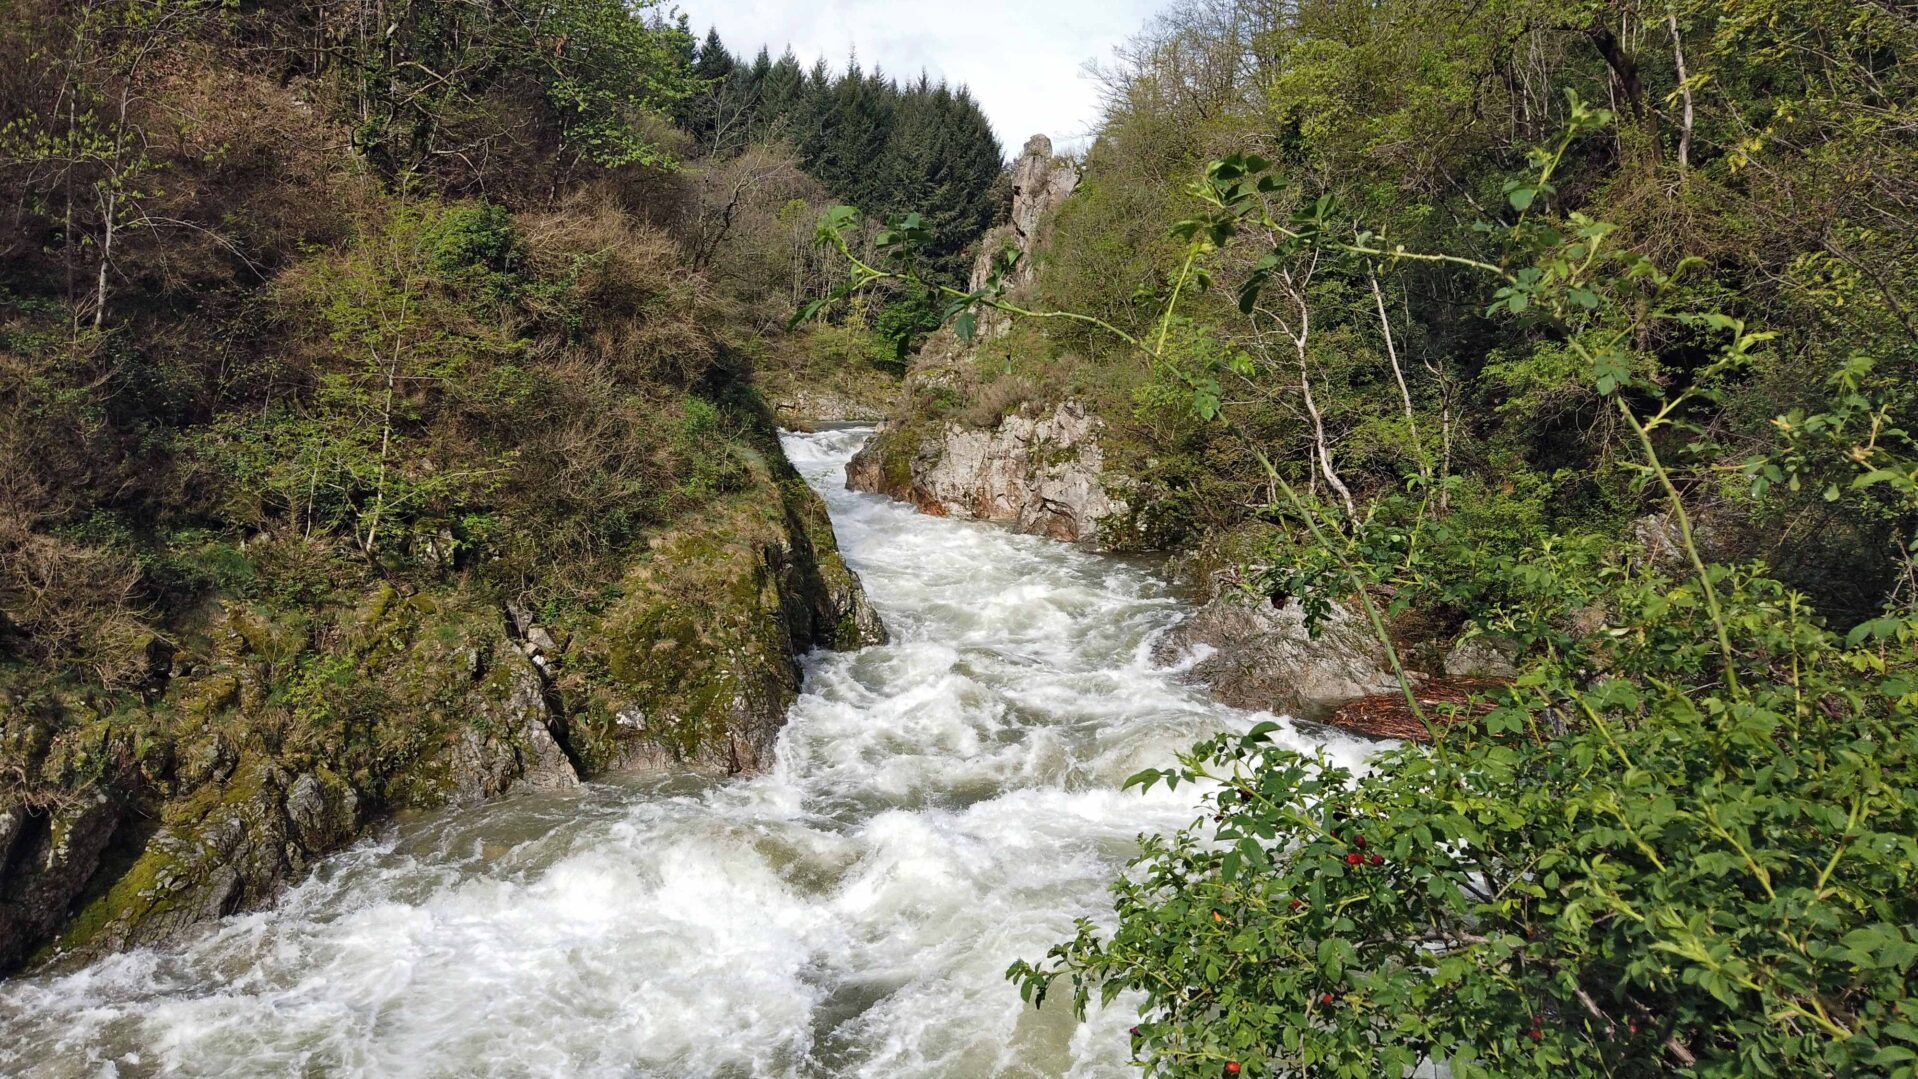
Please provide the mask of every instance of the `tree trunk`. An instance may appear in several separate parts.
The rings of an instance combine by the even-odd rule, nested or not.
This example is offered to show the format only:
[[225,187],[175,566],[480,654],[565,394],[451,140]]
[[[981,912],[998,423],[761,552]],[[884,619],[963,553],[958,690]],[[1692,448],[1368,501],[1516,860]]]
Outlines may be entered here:
[[1681,131],[1678,147],[1678,161],[1681,170],[1688,170],[1694,123],[1694,107],[1693,96],[1688,81],[1687,67],[1682,47],[1682,37],[1676,14],[1676,8],[1671,6],[1668,10],[1668,25],[1672,39],[1679,94],[1682,102]]
[[1401,396],[1403,409],[1421,477],[1427,481],[1431,480],[1431,467],[1419,433],[1413,404],[1396,349],[1381,289],[1375,272],[1368,272],[1368,278],[1373,293],[1390,364]]

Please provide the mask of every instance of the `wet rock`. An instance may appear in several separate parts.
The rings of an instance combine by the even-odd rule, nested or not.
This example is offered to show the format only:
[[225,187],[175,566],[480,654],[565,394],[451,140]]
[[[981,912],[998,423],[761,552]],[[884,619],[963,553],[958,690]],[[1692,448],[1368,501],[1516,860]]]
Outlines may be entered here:
[[[573,787],[585,770],[641,761],[744,772],[765,766],[800,679],[800,657],[815,647],[856,647],[885,640],[885,630],[838,552],[824,505],[781,458],[768,422],[764,454],[752,457],[757,482],[633,560],[628,605],[608,619],[542,627],[519,598],[504,605],[458,586],[410,593],[379,585],[325,618],[233,603],[217,618],[190,675],[177,672],[165,691],[173,728],[147,746],[153,728],[129,728],[67,701],[44,722],[0,721],[0,764],[25,778],[37,801],[0,802],[0,975],[35,957],[57,962],[90,958],[120,947],[163,943],[213,918],[267,904],[289,883],[395,810],[471,803],[519,789]],[[293,681],[317,695],[292,717],[273,695]],[[96,789],[71,786],[109,760],[122,770]]]
[[482,681],[474,705],[476,722],[461,730],[449,756],[445,799],[454,804],[470,804],[501,795],[516,786],[538,789],[561,789],[577,785],[581,777],[550,727],[553,720],[545,677],[530,659],[508,652],[501,656]]
[[925,513],[1004,522],[1023,532],[1058,539],[1099,543],[1102,523],[1125,514],[1125,503],[1107,488],[1099,433],[1101,422],[1076,401],[1064,401],[1049,412],[1025,407],[1007,416],[992,430],[976,430],[953,422],[911,446],[906,432],[882,430],[847,466],[849,488],[883,494],[911,503]]
[[1336,604],[1316,638],[1309,632],[1303,608],[1293,601],[1278,606],[1237,589],[1225,589],[1162,640],[1157,650],[1161,662],[1187,662],[1190,676],[1208,686],[1220,701],[1236,707],[1265,710],[1306,720],[1323,721],[1342,705],[1359,698],[1397,692],[1399,683],[1383,650],[1362,617]]
[[0,810],[0,971],[11,970],[27,959],[33,949],[65,921],[71,907],[93,877],[125,814],[121,806],[105,792],[96,789],[73,793],[54,805],[37,808],[17,803]]
[[300,849],[304,854],[319,855],[349,842],[358,832],[358,796],[349,785],[333,777],[323,780],[315,773],[306,773],[294,780],[286,793],[283,806]]
[[564,668],[608,671],[604,684],[563,676],[561,682],[592,698],[574,748],[594,771],[687,767],[723,773],[752,772],[771,764],[773,745],[801,682],[800,658],[815,648],[849,649],[884,642],[887,634],[856,576],[840,558],[824,504],[796,474],[782,470],[765,476],[761,486],[654,542],[651,556],[622,582],[623,596],[593,629],[576,634]]

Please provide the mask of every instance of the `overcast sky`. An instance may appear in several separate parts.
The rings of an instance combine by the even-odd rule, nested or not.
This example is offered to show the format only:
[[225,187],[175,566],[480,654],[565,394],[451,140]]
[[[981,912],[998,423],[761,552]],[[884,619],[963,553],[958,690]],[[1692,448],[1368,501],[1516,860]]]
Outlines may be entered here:
[[788,44],[808,67],[820,55],[837,69],[854,53],[869,71],[876,65],[894,76],[915,77],[923,69],[934,77],[969,86],[991,120],[1003,146],[1011,155],[1034,133],[1048,134],[1062,151],[1082,144],[1097,119],[1096,88],[1081,70],[1087,60],[1108,58],[1113,48],[1137,31],[1162,0],[733,0],[677,0],[698,35],[715,26],[730,51],[749,57],[766,44],[776,58]]

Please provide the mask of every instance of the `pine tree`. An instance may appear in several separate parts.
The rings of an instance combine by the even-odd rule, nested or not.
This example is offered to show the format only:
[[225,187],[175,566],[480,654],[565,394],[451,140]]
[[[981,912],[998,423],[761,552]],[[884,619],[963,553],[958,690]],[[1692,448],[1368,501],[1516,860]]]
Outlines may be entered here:
[[992,189],[1002,170],[1001,150],[981,109],[963,88],[955,90],[923,73],[902,85],[879,69],[867,72],[854,59],[838,74],[820,59],[808,72],[789,48],[775,61],[763,47],[749,64],[729,53],[716,32],[709,32],[694,57],[693,70],[703,89],[682,112],[682,122],[708,155],[727,157],[753,142],[782,142],[791,146],[805,168],[837,197],[879,218],[918,212],[937,237],[928,252],[938,276],[953,280],[965,275],[966,249],[992,221]]

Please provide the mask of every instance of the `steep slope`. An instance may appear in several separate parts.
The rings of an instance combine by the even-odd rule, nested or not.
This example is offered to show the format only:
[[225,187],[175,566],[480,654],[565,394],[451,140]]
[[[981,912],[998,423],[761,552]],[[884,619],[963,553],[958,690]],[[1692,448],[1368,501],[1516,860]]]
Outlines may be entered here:
[[[1,32],[0,204],[9,219],[0,257],[0,969],[163,940],[210,917],[262,905],[321,858],[407,809],[456,805],[636,767],[745,771],[765,766],[807,652],[884,639],[857,580],[840,560],[822,505],[781,456],[771,413],[753,388],[752,359],[806,344],[773,330],[808,262],[777,230],[823,201],[819,188],[771,150],[724,162],[674,160],[685,143],[654,107],[688,90],[683,33],[636,5],[566,0],[555,7],[416,5],[394,20],[368,6],[252,8],[22,5]],[[376,18],[387,28],[381,43],[338,27]]]

